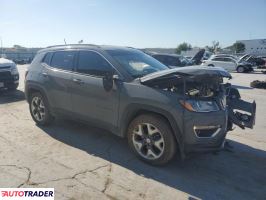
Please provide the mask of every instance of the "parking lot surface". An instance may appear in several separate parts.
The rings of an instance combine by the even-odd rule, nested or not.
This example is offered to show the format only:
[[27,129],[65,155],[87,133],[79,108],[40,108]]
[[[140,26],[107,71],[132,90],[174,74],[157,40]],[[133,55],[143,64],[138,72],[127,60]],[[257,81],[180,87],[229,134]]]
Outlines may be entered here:
[[24,97],[23,86],[24,73],[27,65],[18,66],[21,76],[19,89],[15,92],[0,92],[0,187],[55,187],[55,199],[135,199],[165,199],[265,199],[266,193],[266,90],[249,88],[249,83],[254,80],[266,80],[266,75],[258,72],[247,74],[232,73],[234,78],[231,82],[239,89],[243,98],[251,101],[255,99],[257,103],[257,111],[256,124],[253,130],[237,128],[228,134],[227,138],[230,146],[227,150],[213,154],[193,155],[182,162],[178,156],[175,160],[166,166],[160,167],[149,166],[140,161],[129,151],[126,140],[114,136],[105,131],[74,122],[60,119],[48,127],[37,127],[31,118],[28,107]]

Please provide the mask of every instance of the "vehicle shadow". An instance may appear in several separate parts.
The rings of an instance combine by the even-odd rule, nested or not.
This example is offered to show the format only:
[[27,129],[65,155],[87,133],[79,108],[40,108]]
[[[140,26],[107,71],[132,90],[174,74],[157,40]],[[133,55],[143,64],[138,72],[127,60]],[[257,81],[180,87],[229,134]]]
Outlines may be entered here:
[[20,90],[10,91],[4,90],[0,90],[0,104],[2,104],[16,102],[25,100],[25,96],[24,92]]
[[126,140],[117,137],[105,131],[87,126],[76,122],[69,123],[59,119],[53,126],[47,127],[40,127],[43,131],[55,139],[69,145],[87,152],[88,154],[96,156],[121,166],[137,174],[154,180],[172,188],[176,189],[191,195],[190,199],[198,198],[203,199],[264,199],[266,195],[266,152],[234,141],[229,141],[232,147],[229,151],[224,151],[214,154],[210,154],[192,155],[183,162],[177,156],[172,162],[165,166],[161,167],[157,167],[151,166],[140,161],[129,151]]

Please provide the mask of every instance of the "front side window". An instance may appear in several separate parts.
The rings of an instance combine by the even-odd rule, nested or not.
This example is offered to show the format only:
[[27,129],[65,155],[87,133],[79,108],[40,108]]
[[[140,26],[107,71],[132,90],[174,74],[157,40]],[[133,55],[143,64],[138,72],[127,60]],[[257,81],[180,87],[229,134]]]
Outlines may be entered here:
[[233,59],[229,58],[224,58],[224,61],[227,62],[235,62]]
[[154,72],[169,69],[169,68],[164,65],[154,58],[140,51],[131,49],[133,50],[106,50],[107,53],[112,57],[134,78],[138,78]]
[[97,76],[103,76],[107,74],[107,73],[111,73],[113,72],[113,68],[112,67],[102,56],[97,53],[90,51],[80,51],[79,54],[78,64],[77,68],[77,72],[81,73],[86,74]]
[[59,52],[55,52],[52,58],[51,65],[52,67],[65,70],[72,70],[73,68],[74,58],[75,52],[73,51],[57,51]]

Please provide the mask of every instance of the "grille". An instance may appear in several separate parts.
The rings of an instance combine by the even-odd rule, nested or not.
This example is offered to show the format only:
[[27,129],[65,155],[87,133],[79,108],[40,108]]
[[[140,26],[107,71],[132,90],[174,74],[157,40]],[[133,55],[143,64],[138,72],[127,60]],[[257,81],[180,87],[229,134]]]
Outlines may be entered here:
[[13,78],[10,72],[6,71],[4,72],[0,72],[0,81],[3,80],[9,80],[13,79]]

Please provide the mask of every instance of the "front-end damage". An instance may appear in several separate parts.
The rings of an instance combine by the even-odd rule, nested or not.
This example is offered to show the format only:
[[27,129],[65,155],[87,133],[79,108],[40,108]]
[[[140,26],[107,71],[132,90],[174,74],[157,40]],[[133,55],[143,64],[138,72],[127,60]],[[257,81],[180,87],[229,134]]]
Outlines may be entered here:
[[255,123],[256,103],[250,103],[241,99],[240,95],[237,89],[233,87],[230,83],[224,83],[224,78],[230,79],[232,75],[220,68],[213,68],[198,66],[177,68],[154,73],[146,76],[140,79],[142,84],[178,94],[181,98],[177,101],[183,106],[183,126],[182,131],[184,136],[185,150],[186,152],[195,151],[206,151],[219,149],[223,146],[226,135],[228,131],[233,130],[233,123],[243,129],[246,128],[253,128]]

